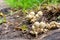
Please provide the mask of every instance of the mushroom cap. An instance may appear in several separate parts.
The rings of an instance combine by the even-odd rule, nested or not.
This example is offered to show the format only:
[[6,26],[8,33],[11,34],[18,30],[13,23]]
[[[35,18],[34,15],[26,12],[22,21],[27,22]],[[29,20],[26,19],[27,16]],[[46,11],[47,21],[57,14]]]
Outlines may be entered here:
[[40,28],[45,28],[46,27],[46,23],[44,22],[40,22]]
[[44,32],[45,33],[49,31],[48,29],[44,29],[43,33]]
[[56,21],[52,21],[52,22],[49,23],[51,24],[57,24],[57,22]]
[[56,21],[52,21],[51,23],[50,21],[50,26],[56,26],[57,24],[57,22]]
[[39,22],[35,22],[34,25],[34,26],[39,27],[40,23]]
[[39,18],[39,16],[40,15],[36,14],[36,18]]
[[35,15],[35,13],[34,12],[30,12],[30,15]]
[[42,10],[41,12],[40,10],[37,14],[40,16],[44,15],[43,14]]
[[32,25],[32,29],[36,28],[34,27],[36,26]]
[[35,16],[33,16],[29,14],[29,15],[26,16],[26,18],[31,19],[34,17]]
[[57,27],[57,22],[56,21],[52,21],[51,23],[50,21],[50,28],[54,28]]
[[32,21],[33,23],[37,20],[35,16],[31,19],[31,23]]

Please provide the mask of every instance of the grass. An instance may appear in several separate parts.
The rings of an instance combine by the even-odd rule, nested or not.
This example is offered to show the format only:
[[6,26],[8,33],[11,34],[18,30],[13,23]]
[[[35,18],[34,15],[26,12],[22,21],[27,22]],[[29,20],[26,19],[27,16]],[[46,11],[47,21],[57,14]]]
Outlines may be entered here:
[[9,6],[16,9],[20,9],[20,8],[24,11],[28,10],[26,9],[31,9],[36,8],[42,4],[46,3],[47,4],[56,4],[60,3],[60,0],[5,0],[8,5],[11,5]]
[[6,1],[10,6],[14,8],[14,7],[17,8],[22,7],[20,8],[26,9],[31,8],[35,6],[39,5],[39,3],[40,3],[44,0],[6,0]]
[[18,8],[22,8],[22,10],[31,9],[37,6],[41,3],[42,3],[43,0],[5,0],[8,5],[10,5],[10,7],[18,9]]

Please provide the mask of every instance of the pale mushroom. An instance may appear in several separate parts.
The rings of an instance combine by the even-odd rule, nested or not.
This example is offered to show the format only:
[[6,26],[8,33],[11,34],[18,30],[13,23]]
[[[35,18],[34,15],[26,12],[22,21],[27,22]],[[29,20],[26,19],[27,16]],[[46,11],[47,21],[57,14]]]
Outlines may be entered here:
[[32,26],[33,27],[31,32],[30,30],[31,35],[32,34],[35,34],[37,38],[38,34],[38,33],[44,32],[42,31],[44,30],[42,30],[38,27]]
[[35,16],[33,16],[29,14],[29,15],[26,16],[27,19],[31,19]]
[[52,21],[51,23],[50,21],[50,28],[54,28],[57,27],[57,22],[56,21]]
[[39,27],[39,22],[35,22],[32,26],[32,30],[37,31],[37,30]]
[[39,15],[38,14],[34,15],[37,17],[35,18],[39,18]]
[[33,20],[32,18],[30,22],[34,23],[37,19],[36,18],[34,15]]
[[35,34],[37,39],[38,36],[38,32],[34,31],[30,31],[31,34]]
[[41,12],[40,10],[37,14],[40,16],[44,15],[43,14],[42,10]]
[[40,28],[44,28],[43,29],[46,27],[46,23],[44,22],[40,22]]
[[32,25],[32,29],[35,29],[35,27],[36,26]]
[[33,12],[34,11],[30,12],[30,15],[34,16],[36,14]]
[[35,22],[33,25],[37,27],[41,26],[40,25],[40,23],[39,22]]
[[43,29],[44,34],[45,33],[49,31],[48,29]]

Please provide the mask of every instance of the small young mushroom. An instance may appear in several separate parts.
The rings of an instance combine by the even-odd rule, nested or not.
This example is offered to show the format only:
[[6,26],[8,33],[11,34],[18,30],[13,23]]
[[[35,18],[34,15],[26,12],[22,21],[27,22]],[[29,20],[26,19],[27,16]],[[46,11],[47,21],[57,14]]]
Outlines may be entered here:
[[36,27],[33,25],[32,26],[32,30],[35,30]]
[[42,28],[40,28],[40,32],[43,32],[45,30]]
[[41,26],[40,25],[40,23],[39,22],[35,22],[33,25],[37,27]]
[[30,31],[31,34],[35,34],[35,35],[37,39],[38,33],[39,32],[34,31]]
[[50,28],[56,28],[57,26],[57,22],[56,21],[52,21],[51,23],[50,21]]
[[46,23],[44,22],[40,22],[40,26],[39,27],[44,29],[46,27]]
[[39,18],[39,15],[38,14],[34,15],[37,17],[35,18]]
[[35,34],[34,31],[30,31],[31,34]]
[[31,35],[32,34],[35,34],[36,36],[37,37],[39,33],[43,32],[43,29],[41,29],[38,27],[32,26],[33,27],[31,32],[30,30]]
[[39,26],[39,22],[35,22],[32,26],[32,31],[29,33],[35,34],[37,37],[37,33],[38,34],[40,30]]
[[38,34],[37,29],[33,24],[32,27],[32,31],[31,29],[30,33],[33,34],[37,35]]
[[44,15],[43,14],[42,10],[41,12],[40,10],[37,14],[40,16]]
[[34,16],[33,16],[29,14],[29,15],[26,16],[26,18],[31,20]]
[[34,18],[35,14],[34,12],[29,12],[31,13],[27,15],[26,18],[26,19],[30,20]]
[[44,34],[45,33],[49,31],[48,29],[43,29]]
[[34,12],[30,12],[30,15],[34,16],[36,14]]
[[35,15],[31,20],[30,22],[34,23],[37,19],[36,19]]
[[38,27],[39,29],[39,22],[35,22],[32,26],[32,30],[36,31],[37,29]]

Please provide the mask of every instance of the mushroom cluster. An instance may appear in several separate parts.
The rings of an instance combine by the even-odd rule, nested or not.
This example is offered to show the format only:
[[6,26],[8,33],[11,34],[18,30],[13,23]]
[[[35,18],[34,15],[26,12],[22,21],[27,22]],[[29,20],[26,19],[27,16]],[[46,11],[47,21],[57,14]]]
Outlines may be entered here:
[[57,28],[55,27],[60,28],[60,23],[56,22],[57,21],[53,21],[49,23],[42,22],[38,23],[40,22],[35,22],[32,26],[32,30],[30,32],[31,34],[35,34],[37,37],[38,34],[43,32],[44,33],[48,32],[51,28]]
[[29,20],[31,21],[29,22],[33,22],[33,23],[40,18],[43,14],[43,12],[42,11],[38,11],[37,15],[35,12],[31,12],[25,17]]
[[31,34],[35,34],[37,38],[37,35],[40,33],[45,33],[49,31],[54,28],[55,29],[56,28],[60,28],[60,23],[59,23],[55,21],[51,21],[50,23],[41,21],[39,22],[40,21],[36,21],[40,18],[42,18],[43,14],[43,12],[41,11],[36,12],[38,13],[32,12],[31,12],[25,17],[29,20],[30,20],[31,23],[32,21],[32,30],[30,32]]

